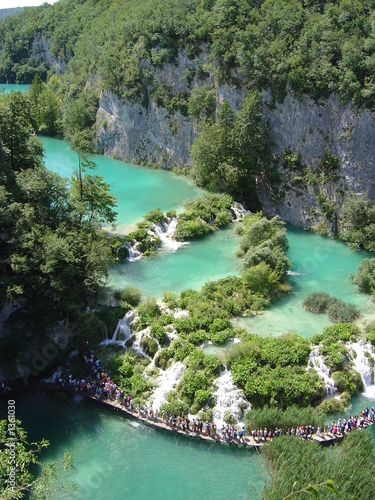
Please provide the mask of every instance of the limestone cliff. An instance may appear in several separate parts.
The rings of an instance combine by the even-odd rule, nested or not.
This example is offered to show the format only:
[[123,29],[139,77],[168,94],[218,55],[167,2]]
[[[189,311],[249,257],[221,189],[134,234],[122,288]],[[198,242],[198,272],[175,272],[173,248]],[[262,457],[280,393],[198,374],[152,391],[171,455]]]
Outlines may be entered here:
[[[345,193],[352,192],[366,195],[370,200],[375,201],[375,114],[367,109],[360,109],[342,104],[336,95],[317,103],[305,96],[298,98],[288,94],[282,103],[272,103],[269,94],[263,92],[264,116],[269,124],[277,183],[262,180],[259,184],[259,197],[266,212],[270,215],[278,214],[284,220],[293,224],[309,227],[324,219],[330,232],[334,232],[333,221],[328,220],[324,200],[337,207],[341,204]],[[128,104],[108,91],[101,94],[97,123],[98,142],[105,154],[142,164],[152,163],[168,168],[174,165],[188,165],[190,161],[189,151],[197,130],[192,120],[178,112],[172,112],[150,100],[147,109],[139,104]],[[164,85],[167,79],[176,91],[189,88],[183,75],[188,63],[186,59],[181,59],[178,66],[169,66],[164,73],[159,70],[156,76]],[[237,109],[245,93],[231,87],[218,87],[217,92],[217,107],[226,99]],[[280,159],[285,149],[299,154],[300,162],[305,168],[297,172],[285,167]],[[339,171],[330,176],[321,171],[322,158],[328,152],[337,157],[340,165]],[[315,182],[307,179],[308,172],[315,177]]]

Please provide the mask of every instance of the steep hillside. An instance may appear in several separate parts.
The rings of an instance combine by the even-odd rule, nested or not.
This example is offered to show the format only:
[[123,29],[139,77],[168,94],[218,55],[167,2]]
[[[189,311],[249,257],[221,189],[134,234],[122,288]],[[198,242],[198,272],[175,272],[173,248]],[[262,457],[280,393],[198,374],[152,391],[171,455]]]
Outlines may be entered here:
[[[164,168],[192,165],[191,146],[197,136],[216,137],[220,126],[216,126],[224,103],[229,102],[232,115],[240,111],[245,95],[255,90],[259,93],[264,123],[268,124],[268,152],[261,148],[253,166],[245,165],[254,155],[238,161],[237,154],[242,147],[230,147],[215,164],[209,166],[217,180],[208,185],[207,177],[196,173],[202,167],[193,155],[195,179],[210,188],[228,190],[248,201],[255,196],[254,186],[264,209],[271,214],[279,213],[284,220],[336,234],[343,230],[342,216],[354,195],[360,194],[364,200],[375,201],[373,145],[375,139],[373,125],[375,46],[375,1],[321,0],[201,0],[85,1],[61,0],[56,5],[29,9],[0,23],[0,80],[11,82],[30,82],[37,71],[45,80],[55,73],[60,75],[63,104],[66,114],[80,94],[90,87],[99,97],[96,125],[96,146],[106,154],[144,164],[155,164]],[[237,142],[235,128],[228,122],[233,144]],[[243,181],[246,175],[253,176],[250,183]],[[64,135],[69,139],[69,132],[65,126]]]

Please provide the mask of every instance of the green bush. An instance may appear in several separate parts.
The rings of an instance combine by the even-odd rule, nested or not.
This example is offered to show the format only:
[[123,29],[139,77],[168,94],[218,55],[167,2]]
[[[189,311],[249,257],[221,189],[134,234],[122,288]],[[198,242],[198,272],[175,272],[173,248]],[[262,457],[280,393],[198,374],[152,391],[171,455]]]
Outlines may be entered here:
[[201,220],[185,220],[181,217],[180,217],[174,234],[174,238],[178,241],[187,241],[197,239],[202,237],[212,232],[213,228],[207,223]]
[[359,310],[355,305],[351,304],[347,304],[343,301],[339,299],[335,298],[331,298],[327,310],[327,314],[330,320],[336,322],[351,322],[359,316]]
[[[352,432],[347,435],[340,446],[324,447],[317,443],[306,440],[292,439],[288,436],[282,436],[272,441],[269,445],[262,448],[262,453],[272,472],[271,482],[266,485],[263,495],[264,500],[276,500],[284,498],[293,491],[297,491],[309,485],[320,484],[328,478],[332,480],[339,493],[337,494],[324,487],[320,487],[317,492],[320,497],[326,500],[348,499],[353,500],[357,498],[368,500],[372,499],[372,488],[375,471],[375,462],[368,459],[375,456],[373,437],[367,432]],[[302,494],[295,497],[303,498],[307,496]],[[353,462],[356,467],[349,467]]]
[[375,257],[370,259],[364,259],[359,265],[357,270],[357,274],[353,277],[353,281],[358,287],[361,292],[369,294],[375,294]]
[[207,340],[207,334],[204,330],[200,329],[201,330],[197,330],[189,334],[187,338],[188,342],[189,342],[197,346],[200,345]]
[[174,354],[173,349],[169,348],[162,348],[162,349],[158,351],[155,357],[154,361],[156,366],[164,370],[167,368],[167,364],[170,359],[172,359]]
[[307,310],[313,312],[324,312],[327,310],[330,298],[330,294],[323,292],[312,292],[306,296],[303,302],[303,307]]
[[164,291],[163,294],[163,302],[171,309],[175,308],[178,306],[177,299],[177,294],[176,294],[172,292]]
[[166,403],[163,403],[160,408],[160,412],[165,411],[167,415],[174,415],[178,416],[187,415],[188,413],[188,406],[183,402],[176,399],[170,402]]
[[166,333],[165,328],[158,324],[152,324],[151,327],[150,332],[152,337],[154,337],[158,341],[161,346],[168,346],[169,344],[169,339]]
[[147,326],[151,325],[152,322],[161,315],[161,311],[157,303],[155,298],[146,298],[144,302],[143,302],[138,306],[139,320],[139,324],[140,328],[144,328]]
[[158,344],[156,340],[146,335],[144,335],[141,340],[140,344],[142,348],[146,355],[148,355],[153,358],[159,348]]
[[347,392],[352,395],[357,393],[363,391],[363,382],[361,377],[356,371],[346,368],[341,371],[336,371],[331,373],[331,377],[334,381],[336,387],[339,392]]
[[302,408],[296,405],[292,405],[284,409],[279,408],[275,406],[273,407],[266,405],[264,407],[254,409],[246,414],[246,426],[249,431],[253,429],[264,428],[270,429],[281,428],[285,431],[289,428],[296,428],[302,425],[313,425],[316,429],[319,425],[324,426],[325,414],[320,410],[310,407]]
[[133,307],[135,307],[140,303],[142,295],[142,291],[135,287],[131,286],[126,286],[119,294],[120,299]]
[[155,224],[164,222],[165,218],[164,213],[159,209],[161,208],[157,208],[153,210],[151,210],[144,215],[143,218],[147,221],[155,223]]

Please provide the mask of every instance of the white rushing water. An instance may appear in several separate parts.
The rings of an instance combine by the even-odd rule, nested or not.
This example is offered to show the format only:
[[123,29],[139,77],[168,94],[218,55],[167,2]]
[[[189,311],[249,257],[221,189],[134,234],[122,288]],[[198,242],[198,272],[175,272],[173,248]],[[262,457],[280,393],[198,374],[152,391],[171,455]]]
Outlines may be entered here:
[[126,242],[122,245],[128,249],[129,255],[126,259],[130,262],[133,262],[142,258],[143,253],[138,250],[139,241],[134,241],[136,242],[132,245],[128,242]]
[[164,371],[160,370],[161,374],[159,380],[159,384],[153,394],[150,398],[150,400],[154,409],[160,409],[161,404],[165,403],[167,394],[176,387],[186,367],[180,360],[172,365]]
[[371,343],[362,341],[358,341],[360,342],[348,344],[348,348],[353,352],[353,361],[354,369],[361,375],[364,387],[364,391],[363,395],[368,398],[373,399],[375,398],[375,387],[373,377],[373,371],[369,360],[367,356],[371,356],[373,359],[375,358]]
[[243,206],[241,203],[234,201],[231,207],[231,211],[233,212],[234,216],[233,221],[237,221],[242,219],[243,217],[247,212],[247,211]]
[[330,396],[334,395],[337,390],[335,386],[334,380],[330,376],[330,372],[329,368],[325,364],[323,356],[319,353],[319,346],[313,346],[310,353],[309,358],[309,366],[317,372],[319,376],[321,376],[324,380],[326,392],[327,395]]
[[213,409],[213,420],[216,424],[218,429],[221,429],[222,425],[225,424],[225,415],[228,413],[232,415],[236,419],[237,425],[243,425],[243,413],[245,409],[249,409],[250,407],[249,403],[245,400],[243,392],[234,385],[232,374],[227,368],[221,373],[219,378],[215,381],[217,388],[216,392],[213,395],[215,399],[215,405]]
[[112,338],[107,338],[100,343],[100,345],[119,345],[125,348],[127,342],[130,338],[132,334],[132,326],[137,316],[136,311],[130,310],[125,314],[124,318],[120,319],[113,334]]
[[132,345],[132,349],[139,355],[148,358],[152,362],[152,358],[145,353],[142,348],[141,343],[143,337],[146,336],[150,336],[150,327],[146,327],[146,328],[136,333],[135,339]]
[[178,217],[166,218],[165,222],[154,224],[153,232],[156,236],[160,238],[163,246],[167,249],[171,251],[175,251],[182,246],[187,244],[187,242],[180,242],[175,240],[174,237],[178,221]]

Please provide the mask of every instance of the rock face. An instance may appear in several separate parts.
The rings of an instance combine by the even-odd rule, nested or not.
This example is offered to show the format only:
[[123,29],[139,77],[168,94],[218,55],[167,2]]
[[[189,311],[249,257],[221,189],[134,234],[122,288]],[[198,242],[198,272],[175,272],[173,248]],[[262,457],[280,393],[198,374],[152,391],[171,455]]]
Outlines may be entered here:
[[164,168],[169,168],[176,165],[187,165],[190,160],[190,148],[196,133],[195,129],[191,121],[178,112],[171,115],[166,108],[159,107],[151,101],[146,109],[139,104],[130,104],[124,103],[116,96],[106,90],[101,96],[100,105],[97,116],[97,135],[99,147],[105,154],[139,164],[155,164]]
[[59,59],[56,59],[52,54],[50,50],[51,48],[50,42],[45,40],[42,34],[39,34],[34,40],[32,46],[32,53],[36,61],[40,60],[44,61],[47,68],[50,69],[54,67],[56,74],[63,74],[65,71],[67,63]]
[[[286,148],[300,153],[301,163],[312,168],[311,171],[318,170],[322,158],[328,151],[338,157],[340,164],[340,169],[335,179],[331,180],[325,178],[318,189],[337,207],[341,204],[345,191],[365,195],[375,203],[375,114],[367,109],[361,109],[342,105],[337,95],[316,103],[307,97],[297,98],[288,94],[283,103],[268,107],[269,97],[264,93],[264,113],[270,125],[273,153],[279,156]],[[322,218],[316,198],[317,190],[307,189],[303,182],[294,182],[279,163],[278,169],[281,179],[280,188],[283,192],[283,197],[275,197],[270,186],[264,185],[260,188],[259,197],[266,212],[273,215],[278,214],[285,221],[306,227],[312,226]]]
[[[266,213],[279,216],[284,220],[293,224],[309,227],[322,220],[327,224],[329,232],[334,232],[317,201],[318,191],[321,199],[327,199],[336,207],[341,205],[345,193],[350,192],[366,196],[375,203],[375,114],[367,109],[360,109],[342,104],[336,95],[316,103],[306,96],[298,97],[288,94],[282,103],[272,103],[270,95],[265,92],[262,94],[264,116],[270,126],[273,156],[277,158],[274,168],[278,175],[277,190],[263,179],[259,184],[259,198]],[[172,111],[155,103],[151,89],[147,108],[137,103],[126,103],[107,90],[102,93],[97,118],[97,138],[99,147],[105,154],[136,163],[157,165],[164,168],[190,165],[190,148],[198,131],[193,121],[178,111]],[[203,55],[192,61],[181,53],[175,65],[171,64],[158,68],[148,68],[153,74],[153,82],[171,89],[174,95],[180,92],[190,93],[193,85],[205,83],[196,77]],[[283,166],[279,156],[287,149],[299,154],[301,164],[313,171],[319,170],[324,155],[329,152],[339,159],[340,168],[335,179],[322,178],[320,185],[311,189],[303,179],[292,176]],[[216,92],[217,110],[226,98],[235,109],[239,108],[244,92],[229,86],[218,86]],[[213,84],[213,80],[209,78],[208,82]]]
[[185,54],[180,53],[175,64],[168,64],[160,68],[151,67],[150,61],[146,60],[142,63],[142,70],[152,73],[153,83],[148,89],[148,103],[147,108],[138,103],[132,103],[124,102],[106,89],[101,95],[97,117],[97,138],[99,148],[106,154],[132,162],[144,164],[155,164],[163,168],[170,168],[174,166],[183,166],[190,163],[190,147],[198,131],[191,119],[178,112],[156,104],[153,93],[159,86],[174,95],[183,93],[190,94],[192,87],[199,82],[199,68],[205,59],[204,50],[198,59],[189,59]]

